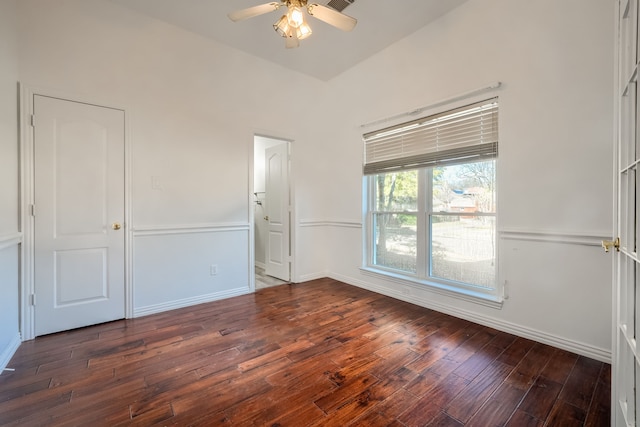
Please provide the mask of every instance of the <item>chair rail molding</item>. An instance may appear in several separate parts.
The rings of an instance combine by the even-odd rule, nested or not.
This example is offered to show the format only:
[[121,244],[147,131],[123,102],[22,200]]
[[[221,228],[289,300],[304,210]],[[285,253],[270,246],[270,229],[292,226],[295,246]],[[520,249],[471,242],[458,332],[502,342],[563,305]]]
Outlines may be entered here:
[[511,240],[530,241],[551,243],[601,247],[602,240],[612,239],[611,232],[601,231],[603,230],[593,231],[568,231],[546,230],[525,229],[513,228],[502,228],[497,232],[501,240]]
[[0,251],[8,248],[14,246],[18,245],[22,243],[23,235],[20,231],[4,235],[0,235]]
[[351,228],[355,228],[359,229],[362,228],[362,222],[360,221],[349,220],[339,219],[317,219],[312,218],[308,219],[302,219],[298,222],[300,227],[328,227]]
[[250,227],[250,223],[246,222],[231,222],[229,223],[190,224],[174,225],[164,225],[136,226],[132,227],[132,232],[134,236],[157,236],[177,234],[212,233],[213,232],[238,231],[249,231]]

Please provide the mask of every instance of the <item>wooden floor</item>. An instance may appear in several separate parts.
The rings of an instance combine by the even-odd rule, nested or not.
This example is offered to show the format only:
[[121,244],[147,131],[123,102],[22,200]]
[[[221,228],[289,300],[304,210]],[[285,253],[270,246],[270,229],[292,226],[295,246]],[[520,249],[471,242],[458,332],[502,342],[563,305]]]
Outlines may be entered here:
[[268,288],[253,294],[132,320],[120,321],[43,337],[22,344],[8,366],[16,371],[0,374],[0,425],[46,425],[111,426],[117,425],[358,426],[608,426],[610,406],[610,365],[327,279]]

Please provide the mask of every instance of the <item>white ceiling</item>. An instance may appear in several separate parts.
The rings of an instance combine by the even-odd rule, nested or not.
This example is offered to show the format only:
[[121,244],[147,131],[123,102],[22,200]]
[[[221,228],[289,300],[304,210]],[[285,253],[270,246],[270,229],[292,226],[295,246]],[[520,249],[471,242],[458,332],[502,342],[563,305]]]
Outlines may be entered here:
[[[345,9],[344,13],[358,19],[358,24],[352,32],[343,32],[311,17],[308,21],[314,32],[310,37],[301,41],[298,49],[285,49],[284,40],[276,34],[271,25],[283,14],[280,10],[233,24],[227,17],[228,12],[269,2],[265,0],[108,0],[238,49],[316,78],[327,81],[388,46],[412,33],[462,4],[467,0],[357,0]],[[325,5],[328,0],[317,2]]]

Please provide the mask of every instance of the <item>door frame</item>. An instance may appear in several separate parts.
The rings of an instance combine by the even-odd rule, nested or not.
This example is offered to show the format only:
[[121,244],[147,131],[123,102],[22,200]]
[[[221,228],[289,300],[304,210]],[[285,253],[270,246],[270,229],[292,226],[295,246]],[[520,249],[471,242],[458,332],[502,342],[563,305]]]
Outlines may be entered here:
[[289,177],[290,215],[289,225],[290,253],[290,283],[295,283],[299,282],[297,274],[296,259],[297,238],[296,227],[297,220],[295,194],[295,178],[294,180],[295,164],[294,160],[295,148],[294,139],[290,137],[276,136],[272,133],[260,131],[254,131],[251,136],[251,147],[249,157],[249,187],[248,202],[250,207],[248,211],[248,218],[250,226],[249,246],[250,250],[250,286],[251,290],[255,291],[255,217],[256,206],[254,192],[255,155],[254,157],[255,143],[255,138],[260,137],[278,140],[288,144],[289,158]]
[[124,114],[124,187],[125,275],[124,279],[125,291],[125,318],[133,318],[132,262],[131,233],[131,182],[130,127],[128,113],[128,109],[111,101],[99,99],[48,89],[40,88],[19,83],[19,125],[20,199],[19,206],[20,230],[23,236],[21,248],[19,301],[20,307],[20,329],[22,341],[30,340],[35,338],[35,311],[33,300],[35,293],[34,269],[35,265],[35,241],[34,218],[31,214],[31,207],[35,200],[35,164],[34,133],[31,120],[34,109],[33,101],[35,95],[50,97],[75,102],[122,110]]

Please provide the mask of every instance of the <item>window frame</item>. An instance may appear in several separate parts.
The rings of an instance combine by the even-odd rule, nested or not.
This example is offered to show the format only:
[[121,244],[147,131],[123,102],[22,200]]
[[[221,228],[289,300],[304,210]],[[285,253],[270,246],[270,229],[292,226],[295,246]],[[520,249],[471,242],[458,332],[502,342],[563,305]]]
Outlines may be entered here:
[[[412,299],[419,299],[420,291],[426,289],[441,294],[494,308],[501,308],[504,300],[504,287],[501,279],[499,259],[500,247],[498,226],[499,222],[498,209],[491,213],[483,212],[475,212],[473,216],[490,217],[494,218],[495,272],[495,282],[493,288],[485,288],[481,286],[438,277],[432,275],[432,248],[431,223],[433,216],[442,215],[463,217],[465,212],[433,212],[433,174],[434,166],[417,167],[418,175],[418,196],[416,216],[417,241],[416,246],[416,269],[415,273],[375,264],[376,248],[376,235],[374,215],[384,212],[376,210],[376,174],[363,174],[363,251],[361,272],[366,275],[402,285],[397,291],[397,297]],[[478,159],[478,161],[494,160],[495,179],[494,196],[498,207],[498,192],[499,156],[488,159]],[[383,173],[403,172],[403,170],[380,172]],[[472,162],[458,162],[463,164],[476,163]],[[447,112],[448,108],[439,113]]]

